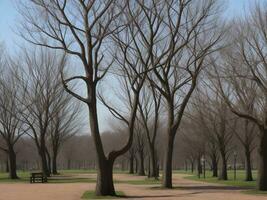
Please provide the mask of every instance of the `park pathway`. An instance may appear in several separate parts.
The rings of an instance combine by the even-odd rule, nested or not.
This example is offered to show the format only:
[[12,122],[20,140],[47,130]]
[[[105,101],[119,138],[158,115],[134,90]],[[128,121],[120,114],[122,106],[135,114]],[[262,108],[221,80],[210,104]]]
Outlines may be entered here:
[[[163,199],[190,200],[263,200],[267,200],[267,196],[248,195],[240,192],[244,189],[232,187],[189,180],[182,178],[186,175],[178,174],[174,174],[174,184],[176,188],[171,190],[165,189],[160,189],[155,185],[135,185],[123,183],[119,183],[115,185],[116,189],[124,192],[129,198],[126,199],[148,199],[159,200]],[[0,183],[0,200],[72,200],[79,200],[84,191],[94,189],[94,183],[76,183],[38,184],[16,183]],[[117,180],[142,180],[142,177],[132,176],[125,174],[116,174],[114,178]],[[78,175],[81,176],[86,176],[91,177],[95,175]]]

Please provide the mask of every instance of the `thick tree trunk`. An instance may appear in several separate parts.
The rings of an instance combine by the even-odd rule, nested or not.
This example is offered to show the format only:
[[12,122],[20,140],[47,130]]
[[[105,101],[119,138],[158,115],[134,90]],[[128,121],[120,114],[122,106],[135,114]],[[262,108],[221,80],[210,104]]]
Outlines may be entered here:
[[163,173],[163,187],[166,188],[172,188],[172,159],[173,155],[174,137],[172,131],[169,131],[167,141],[167,148],[165,154],[165,159]]
[[251,160],[251,154],[249,149],[246,149],[245,155],[246,157],[246,179],[244,180],[249,181],[253,181],[252,173]]
[[116,195],[113,182],[113,161],[105,160],[103,160],[98,167],[97,180],[95,193],[99,196],[105,196],[109,195],[114,196]]
[[42,171],[48,178],[50,175],[49,170],[47,165],[47,161],[45,149],[40,149],[39,152],[39,154],[41,158]]
[[8,151],[9,161],[9,177],[12,179],[18,179],[18,177],[16,171],[16,154],[13,148],[14,147],[9,147],[9,153]]
[[222,152],[221,154],[222,158],[221,167],[221,172],[219,178],[219,180],[228,180],[227,169],[227,162],[225,154]]
[[267,191],[267,129],[265,130],[264,130],[260,139],[259,151],[259,155],[258,176],[257,180],[258,180],[257,186],[258,190],[265,191]]
[[129,174],[134,174],[134,156],[132,155],[130,155],[129,164],[130,165],[129,168]]
[[143,150],[138,151],[139,153],[139,166],[138,175],[143,176],[145,176],[144,161],[144,154]]

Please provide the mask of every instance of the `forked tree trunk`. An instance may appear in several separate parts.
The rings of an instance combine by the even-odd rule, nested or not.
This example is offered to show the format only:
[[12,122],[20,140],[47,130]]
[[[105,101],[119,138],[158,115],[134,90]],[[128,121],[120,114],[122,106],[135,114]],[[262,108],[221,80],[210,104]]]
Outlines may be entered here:
[[116,195],[113,183],[113,165],[114,161],[109,161],[106,157],[104,152],[100,135],[99,131],[98,122],[96,98],[95,87],[91,87],[88,93],[91,98],[92,101],[89,105],[88,103],[90,124],[91,131],[94,141],[96,151],[97,165],[97,179],[96,186],[95,195],[100,196],[114,196]]
[[261,138],[260,137],[259,154],[259,163],[258,168],[259,166],[258,173],[258,181],[257,186],[258,190],[263,191],[267,191],[267,129],[263,131],[261,132],[263,132]]
[[10,147],[9,148],[9,153],[8,151],[9,161],[9,177],[12,179],[18,179],[17,173],[16,170],[16,154],[12,146]]
[[113,182],[113,161],[107,160],[102,160],[99,166],[98,167],[97,180],[95,194],[99,196],[108,196],[106,195],[114,196],[116,195]]
[[172,159],[173,155],[174,137],[172,131],[169,131],[167,141],[167,149],[165,153],[165,159],[163,173],[163,187],[166,188],[172,188]]
[[252,173],[251,160],[251,153],[249,149],[246,149],[245,156],[246,154],[246,179],[244,180],[249,181],[253,181]]

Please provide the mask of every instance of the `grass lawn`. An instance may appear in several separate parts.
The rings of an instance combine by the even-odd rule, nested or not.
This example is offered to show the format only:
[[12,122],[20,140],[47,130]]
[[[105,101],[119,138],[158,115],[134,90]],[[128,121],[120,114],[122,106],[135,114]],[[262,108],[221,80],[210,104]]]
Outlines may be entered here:
[[202,173],[200,180],[197,175],[198,174],[191,174],[190,172],[180,171],[181,172],[177,171],[174,173],[179,173],[187,174],[189,175],[184,178],[192,180],[201,181],[212,183],[222,184],[230,186],[239,187],[251,188],[255,188],[256,187],[256,183],[257,171],[253,171],[253,175],[254,181],[245,181],[245,171],[241,170],[238,170],[236,175],[236,180],[234,180],[234,172],[233,170],[229,170],[228,173],[228,180],[226,181],[222,180],[218,180],[218,178],[214,177],[212,177],[212,172],[210,171],[206,171],[206,178],[204,179]]
[[95,191],[86,191],[82,196],[81,198],[84,199],[115,199],[122,198],[126,197],[124,193],[120,191],[116,191],[117,196],[96,196],[94,192]]

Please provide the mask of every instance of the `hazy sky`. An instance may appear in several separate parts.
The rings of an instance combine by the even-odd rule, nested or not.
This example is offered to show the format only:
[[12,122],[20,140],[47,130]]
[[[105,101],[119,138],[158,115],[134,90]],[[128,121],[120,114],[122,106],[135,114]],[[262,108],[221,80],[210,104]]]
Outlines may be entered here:
[[[16,24],[16,19],[19,17],[14,6],[12,2],[15,0],[0,0],[0,42],[4,42],[8,50],[12,53],[12,50],[15,44],[21,42],[21,38],[17,36],[14,32]],[[258,1],[262,2],[267,0],[227,0],[228,2],[228,6],[226,10],[225,16],[230,18],[234,18],[240,16],[244,14],[244,10],[248,10],[250,5]],[[108,129],[109,124],[104,122],[106,122],[109,115],[106,114],[107,111],[101,107],[100,108],[100,115],[99,115],[101,127],[99,127],[103,130]]]

